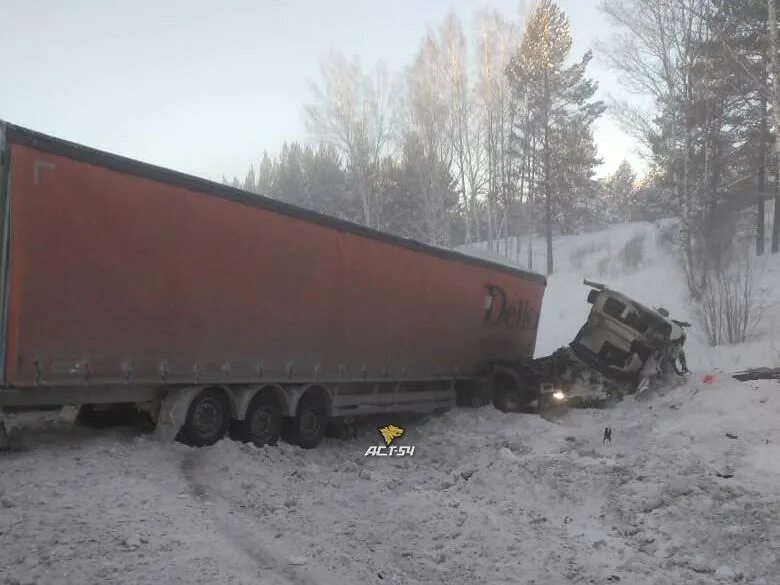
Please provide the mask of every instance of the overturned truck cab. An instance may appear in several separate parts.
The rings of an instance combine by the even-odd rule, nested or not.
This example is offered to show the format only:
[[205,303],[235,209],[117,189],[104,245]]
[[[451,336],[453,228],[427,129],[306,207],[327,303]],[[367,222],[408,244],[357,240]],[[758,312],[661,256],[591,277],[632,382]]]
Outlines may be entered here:
[[[668,313],[663,309],[652,309],[633,299],[600,283],[585,280],[584,284],[591,287],[586,299],[592,306],[587,319],[569,345],[561,348],[550,355],[519,363],[497,362],[492,364],[490,389],[494,405],[503,411],[520,411],[539,410],[551,405],[587,406],[598,405],[668,380],[670,376],[686,372],[683,348],[685,341],[684,328],[690,324],[668,318]],[[677,370],[676,363],[680,359],[683,371]]]
[[652,309],[629,297],[602,284],[586,280],[585,284],[592,287],[587,298],[592,307],[589,316],[569,346],[574,358],[616,384],[621,384],[625,393],[646,388],[650,382],[669,375],[672,368],[677,374],[676,360],[684,355],[682,351],[685,340],[684,328],[690,324],[668,318],[668,312],[663,309]]

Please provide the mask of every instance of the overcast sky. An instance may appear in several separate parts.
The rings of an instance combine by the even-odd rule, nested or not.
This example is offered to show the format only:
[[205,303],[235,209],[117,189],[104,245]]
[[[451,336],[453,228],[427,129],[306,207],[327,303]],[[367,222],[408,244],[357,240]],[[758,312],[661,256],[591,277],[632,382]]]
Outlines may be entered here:
[[[521,0],[75,0],[0,0],[0,119],[116,153],[212,179],[245,174],[250,164],[257,164],[264,149],[275,154],[285,140],[306,140],[302,110],[311,97],[308,82],[317,80],[320,57],[332,48],[360,59],[367,68],[382,60],[394,72],[409,64],[428,25],[436,25],[453,9],[470,29],[475,12],[488,5],[517,20],[521,15]],[[605,33],[606,24],[597,9],[598,0],[559,0],[559,5],[570,15],[575,54],[579,56]],[[605,164],[600,175],[615,168],[624,157],[634,161],[633,143],[608,116],[597,125],[596,138]],[[589,71],[600,83],[600,98],[620,91],[612,74],[596,62]]]

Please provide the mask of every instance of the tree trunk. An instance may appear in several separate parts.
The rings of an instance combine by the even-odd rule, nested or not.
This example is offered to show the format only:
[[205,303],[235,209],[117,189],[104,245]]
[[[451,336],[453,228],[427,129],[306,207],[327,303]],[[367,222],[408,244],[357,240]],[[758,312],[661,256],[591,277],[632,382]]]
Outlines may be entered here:
[[537,138],[536,133],[536,128],[533,129],[532,142],[531,159],[529,169],[529,182],[528,199],[529,217],[528,240],[528,269],[532,271],[534,267],[533,248],[533,239],[535,235],[534,229],[536,225],[535,218],[535,199],[537,162],[536,149],[537,147],[536,142]]
[[717,275],[721,273],[723,257],[724,239],[720,232],[724,227],[718,224],[718,211],[719,203],[718,188],[721,177],[721,140],[720,136],[721,130],[720,126],[717,122],[714,126],[708,124],[710,136],[708,140],[707,163],[705,167],[705,176],[710,172],[709,183],[709,191],[706,212],[707,212],[704,237],[705,244],[702,261],[702,270],[700,276],[700,289],[704,290],[707,285],[707,278],[710,270],[714,270]]
[[759,154],[757,184],[757,197],[756,254],[759,256],[763,254],[765,250],[765,198],[766,186],[765,182],[766,174],[766,163],[767,155],[766,151],[767,135],[767,101],[765,97],[761,101],[761,112],[760,131]]
[[[780,138],[780,96],[778,95],[777,44],[777,28],[775,0],[768,0],[768,23],[770,35],[770,54],[772,85],[772,108],[773,112],[775,136]],[[780,196],[777,190],[777,184],[780,179],[777,176],[777,166],[780,150],[780,140],[776,139],[775,142],[775,158],[774,156],[776,178],[775,183],[775,196],[774,200],[775,206],[773,217],[772,240],[772,253],[776,253],[780,248],[780,209],[778,209],[780,202]]]
[[775,162],[774,203],[771,253],[777,253],[780,249],[780,174],[778,171],[778,159],[776,155]]
[[545,87],[545,108],[546,108],[544,125],[544,178],[545,200],[545,226],[547,265],[547,275],[552,274],[554,269],[553,254],[552,227],[552,203],[551,199],[550,172],[549,131],[550,121],[550,94],[549,83],[546,68],[545,71],[544,81]]
[[464,206],[466,219],[465,224],[465,243],[469,244],[472,242],[471,221],[471,214],[469,210],[469,201],[466,190],[465,173],[463,169],[462,162],[461,164],[459,186],[461,200]]
[[553,254],[552,221],[552,206],[550,184],[550,158],[548,138],[549,131],[546,126],[545,131],[544,147],[545,151],[545,180],[545,228],[546,244],[547,266],[547,275],[552,274],[554,269]]
[[697,286],[696,275],[696,270],[693,247],[693,234],[691,233],[692,219],[690,200],[690,155],[692,139],[692,131],[690,125],[690,121],[686,118],[685,125],[685,135],[683,159],[683,175],[682,179],[683,205],[682,211],[683,215],[684,243],[687,266],[689,290],[694,298],[698,298],[700,293]]

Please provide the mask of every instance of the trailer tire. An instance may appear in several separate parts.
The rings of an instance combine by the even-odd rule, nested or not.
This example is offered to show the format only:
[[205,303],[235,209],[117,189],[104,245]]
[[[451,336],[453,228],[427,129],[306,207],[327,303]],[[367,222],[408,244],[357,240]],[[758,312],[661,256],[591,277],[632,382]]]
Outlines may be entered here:
[[274,445],[278,442],[282,425],[282,412],[278,401],[272,393],[265,392],[257,395],[252,399],[247,409],[245,419],[238,422],[237,435],[239,440],[243,442],[250,442],[259,447],[267,445]]
[[317,394],[306,394],[300,401],[297,408],[295,417],[286,421],[285,438],[291,443],[306,449],[315,448],[325,436],[328,424],[325,400]]
[[185,444],[197,447],[213,445],[224,437],[228,430],[230,422],[230,406],[228,398],[224,392],[217,388],[210,388],[201,391],[193,398],[189,406],[184,424],[176,439]]

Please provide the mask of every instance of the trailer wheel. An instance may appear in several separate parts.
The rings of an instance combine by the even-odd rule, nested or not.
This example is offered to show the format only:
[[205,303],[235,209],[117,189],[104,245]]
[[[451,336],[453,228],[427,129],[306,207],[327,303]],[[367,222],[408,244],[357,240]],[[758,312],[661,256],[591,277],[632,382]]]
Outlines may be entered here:
[[251,442],[258,447],[266,445],[275,445],[278,441],[281,432],[282,420],[281,408],[275,396],[271,393],[265,393],[257,394],[250,403],[244,420],[238,423],[238,439],[244,442]]
[[195,396],[190,404],[185,421],[177,437],[180,441],[186,444],[199,447],[212,445],[224,437],[228,429],[230,421],[230,409],[227,396],[219,389],[212,388],[203,390]]
[[296,416],[289,421],[289,426],[286,433],[290,442],[306,449],[314,448],[320,443],[326,432],[328,423],[325,402],[321,397],[315,394],[307,394],[301,400],[298,405]]

